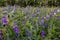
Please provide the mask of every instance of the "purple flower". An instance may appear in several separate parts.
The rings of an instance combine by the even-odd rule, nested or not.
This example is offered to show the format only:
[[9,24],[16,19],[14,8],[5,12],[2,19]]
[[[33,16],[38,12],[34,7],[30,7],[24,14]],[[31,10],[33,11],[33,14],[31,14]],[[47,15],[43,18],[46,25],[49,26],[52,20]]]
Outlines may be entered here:
[[16,34],[16,38],[18,35],[18,27],[15,22],[13,25],[13,30]]
[[38,7],[37,6],[35,11],[38,12],[40,11],[40,8]]
[[54,10],[55,14],[57,12],[57,8],[55,8]]
[[31,36],[31,32],[27,29],[26,28],[25,32],[27,36]]
[[31,15],[32,17],[35,16],[33,12]]
[[2,30],[0,30],[0,40],[2,40]]
[[39,15],[40,11],[39,7],[36,7],[35,11],[36,15]]
[[44,23],[44,17],[42,17],[41,22],[43,25]]
[[49,15],[46,15],[46,18],[49,19]]
[[2,20],[3,25],[7,24],[7,19],[5,15],[4,17],[3,15]]
[[8,4],[8,10],[12,9],[11,8],[10,4],[9,6]]
[[45,23],[44,22],[44,26],[47,27],[49,25]]
[[56,16],[56,19],[60,20],[60,16]]
[[50,10],[50,16],[54,15],[53,14],[52,10],[51,12]]
[[44,37],[45,35],[45,33],[43,29],[41,32],[41,36]]

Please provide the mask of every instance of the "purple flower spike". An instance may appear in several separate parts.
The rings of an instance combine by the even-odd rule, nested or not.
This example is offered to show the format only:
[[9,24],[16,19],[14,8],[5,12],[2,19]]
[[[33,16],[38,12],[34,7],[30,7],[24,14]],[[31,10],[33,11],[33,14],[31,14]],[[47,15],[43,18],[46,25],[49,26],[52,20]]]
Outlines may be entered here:
[[26,28],[25,32],[27,36],[31,36],[31,32],[27,29]]
[[10,4],[9,6],[8,4],[8,10],[12,9],[11,8]]
[[31,16],[35,16],[33,12],[31,15]]
[[16,39],[18,35],[18,27],[14,27],[16,28],[13,28],[13,30],[16,34]]
[[45,33],[42,29],[41,34],[42,35],[40,36],[45,37]]
[[55,14],[57,12],[57,8],[55,8],[54,10]]
[[6,25],[7,23],[7,19],[5,15],[4,17],[3,15],[2,20],[3,25]]
[[49,19],[49,15],[46,15],[46,19]]
[[18,26],[14,23],[13,28],[13,30],[16,34],[16,38],[18,35]]
[[15,20],[13,25],[17,25]]
[[50,16],[54,15],[53,14],[52,10],[51,12],[50,10]]
[[42,18],[41,23],[44,24],[44,19],[43,20]]
[[56,19],[60,20],[60,16],[56,16]]
[[42,17],[41,23],[44,24],[44,17]]
[[18,33],[18,27],[14,27],[16,28],[13,28],[14,32]]
[[44,26],[47,27],[49,25],[45,23],[44,22]]

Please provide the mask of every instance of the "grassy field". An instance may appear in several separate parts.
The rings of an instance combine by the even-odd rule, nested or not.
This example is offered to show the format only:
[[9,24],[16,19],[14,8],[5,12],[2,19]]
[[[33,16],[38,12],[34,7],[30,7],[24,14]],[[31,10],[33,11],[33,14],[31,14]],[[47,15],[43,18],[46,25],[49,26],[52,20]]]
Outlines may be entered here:
[[[60,40],[60,11],[59,11],[60,10],[59,8],[53,8],[53,7],[52,8],[42,7],[40,9],[39,7],[26,7],[26,8],[18,8],[18,7],[17,8],[14,6],[12,8],[9,9],[8,8],[5,9],[5,8],[0,8],[0,18],[1,20],[0,20],[0,32],[1,34],[0,35],[1,36],[0,39],[2,39],[2,40]],[[2,17],[5,16],[6,18],[5,18],[7,22],[7,23],[3,24],[4,23],[4,20],[2,20]],[[7,11],[4,11],[7,10]],[[58,9],[59,9],[59,10]],[[57,10],[58,10],[58,11]],[[3,34],[3,35],[2,35]]]

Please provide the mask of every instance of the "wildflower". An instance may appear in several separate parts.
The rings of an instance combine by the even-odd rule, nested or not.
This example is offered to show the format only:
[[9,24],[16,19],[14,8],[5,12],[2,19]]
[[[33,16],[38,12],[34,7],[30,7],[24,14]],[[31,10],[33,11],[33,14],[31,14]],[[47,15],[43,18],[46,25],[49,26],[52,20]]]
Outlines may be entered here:
[[53,14],[56,15],[56,13]]
[[44,26],[47,27],[49,25],[45,23],[44,22]]
[[57,17],[55,18],[60,20],[60,16],[55,16]]
[[2,19],[2,24],[5,25],[7,24],[7,20],[6,16],[3,16]]
[[53,14],[52,10],[51,12],[50,10],[50,16],[54,15]]
[[60,12],[60,9],[58,9],[57,12]]
[[10,4],[9,6],[8,4],[8,10],[12,9],[11,8]]
[[16,34],[16,38],[18,35],[18,27],[15,22],[13,25],[13,30]]
[[36,7],[35,11],[38,15],[40,12],[40,11],[39,7]]
[[44,24],[44,17],[42,17],[41,23]]
[[27,29],[26,28],[25,32],[27,36],[31,36],[31,32]]
[[55,14],[57,12],[57,8],[55,8],[54,10]]
[[44,37],[45,37],[45,33],[43,29],[41,32],[41,36]]
[[49,15],[46,15],[46,19],[50,18],[49,17]]
[[16,34],[16,38],[18,35],[18,27],[14,27],[16,28],[13,28],[13,29]]
[[31,15],[32,17],[35,16],[33,12]]

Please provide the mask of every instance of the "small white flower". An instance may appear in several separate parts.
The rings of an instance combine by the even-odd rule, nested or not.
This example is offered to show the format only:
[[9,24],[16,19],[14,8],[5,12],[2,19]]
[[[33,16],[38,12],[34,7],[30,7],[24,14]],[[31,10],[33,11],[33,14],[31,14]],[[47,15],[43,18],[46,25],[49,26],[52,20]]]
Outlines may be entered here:
[[56,15],[56,13],[53,14]]

